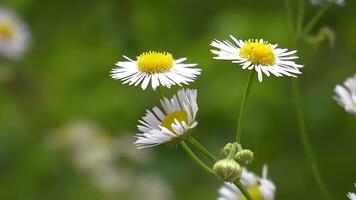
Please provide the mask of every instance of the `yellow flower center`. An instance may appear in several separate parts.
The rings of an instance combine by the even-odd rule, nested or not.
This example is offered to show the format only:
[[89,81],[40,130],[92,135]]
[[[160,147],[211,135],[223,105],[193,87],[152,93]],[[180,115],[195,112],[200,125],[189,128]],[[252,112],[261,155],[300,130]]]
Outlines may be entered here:
[[137,59],[137,63],[139,70],[148,73],[152,74],[157,73],[161,73],[169,71],[173,66],[174,62],[172,55],[170,53],[162,52],[149,51],[149,52],[142,53]]
[[267,42],[261,43],[257,39],[253,40],[249,39],[251,40],[246,41],[246,44],[241,48],[240,49],[240,56],[247,59],[255,65],[260,65],[269,66],[274,64],[276,60],[276,56],[275,55],[271,44]]
[[2,23],[0,23],[0,37],[6,40],[8,40],[12,38],[14,30],[13,29],[13,28],[10,23],[4,22]]
[[[250,187],[247,190],[254,200],[265,200],[262,193],[261,192],[258,185]],[[247,200],[246,197],[243,196],[241,199],[242,200]]]
[[172,128],[171,126],[174,122],[175,118],[176,119],[180,122],[184,121],[187,125],[188,123],[188,116],[186,112],[184,111],[176,111],[169,113],[164,119],[161,123],[161,127],[162,126],[166,128],[172,132],[172,133],[177,134]]

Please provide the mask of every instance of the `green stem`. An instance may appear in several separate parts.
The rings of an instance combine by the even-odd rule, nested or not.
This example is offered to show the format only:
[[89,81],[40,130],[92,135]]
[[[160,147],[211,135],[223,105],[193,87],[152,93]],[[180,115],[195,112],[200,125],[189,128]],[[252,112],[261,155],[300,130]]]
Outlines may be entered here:
[[[302,105],[300,98],[300,92],[298,80],[294,79],[296,80],[292,80],[292,93],[294,101],[293,101],[297,116],[300,136],[304,150],[313,175],[318,187],[321,192],[324,199],[330,200],[331,198],[325,186],[325,184],[320,174],[319,168],[317,164],[316,159],[313,152],[311,143],[308,137],[305,121],[303,112]],[[323,8],[318,11],[305,27],[305,30],[301,29],[297,35],[295,39],[295,46],[298,48],[301,38],[307,35],[315,25],[322,16],[328,9],[332,3],[326,3]],[[298,16],[298,20],[300,21],[298,26],[301,27],[300,23],[302,23],[303,19],[304,12],[303,0],[299,0],[299,9],[303,9],[298,12],[300,16]]]
[[215,174],[212,169],[204,164],[205,163],[201,161],[194,153],[184,141],[181,141],[180,143],[183,148],[190,157],[201,167],[209,173],[214,174]]
[[195,147],[202,153],[207,157],[213,162],[217,162],[217,160],[215,156],[209,152],[209,150],[202,145],[190,135],[187,139],[187,141]]
[[320,19],[330,7],[333,4],[330,2],[326,2],[328,3],[325,3],[323,7],[315,14],[305,27],[301,35],[299,36],[302,37],[307,36],[312,29]]
[[291,7],[291,0],[284,0],[286,11],[287,16],[289,20],[288,19],[289,23],[289,26],[292,32],[294,32],[294,28],[293,19],[292,21],[293,16]]
[[305,153],[314,177],[324,199],[329,200],[331,199],[320,173],[319,168],[314,155],[312,148],[311,143],[308,137],[305,121],[303,113],[302,106],[300,98],[299,85],[297,80],[295,79],[296,80],[292,80],[292,88],[294,103],[298,120],[299,130],[304,150]]
[[[205,165],[194,153],[184,141],[181,141],[180,143],[183,148],[190,157],[202,168],[209,173],[214,174],[215,174],[212,169]],[[241,180],[238,180],[233,183],[239,188],[239,189],[246,198],[248,200],[253,200],[253,199],[245,187],[240,181]]]
[[233,183],[238,187],[241,192],[245,197],[247,200],[253,200],[253,199],[252,197],[246,189],[244,185],[242,184],[240,180],[238,180]]
[[303,26],[304,16],[304,0],[300,0],[298,1],[298,5],[297,22],[297,38],[299,38],[300,37]]
[[239,116],[237,129],[236,136],[236,140],[240,145],[241,138],[242,122],[244,110],[245,105],[247,101],[250,91],[253,81],[254,73],[255,75],[255,70],[251,70],[249,74],[248,80],[246,86],[244,95],[242,101]]

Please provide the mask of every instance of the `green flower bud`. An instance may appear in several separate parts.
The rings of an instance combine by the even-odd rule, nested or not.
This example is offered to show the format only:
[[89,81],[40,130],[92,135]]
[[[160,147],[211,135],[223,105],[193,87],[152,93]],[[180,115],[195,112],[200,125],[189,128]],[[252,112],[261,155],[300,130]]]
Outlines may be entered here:
[[237,153],[236,152],[235,158],[241,165],[245,166],[251,163],[252,163],[253,159],[254,159],[254,155],[253,152],[247,149],[244,149],[242,150]]
[[219,161],[214,164],[213,169],[217,177],[221,180],[227,182],[233,182],[240,178],[242,173],[242,169],[240,165],[233,159],[226,158],[226,159],[219,160]]
[[232,143],[227,143],[223,149],[222,148],[222,153],[226,156],[233,150],[233,146]]
[[315,46],[318,46],[332,48],[335,46],[335,32],[331,29],[327,27],[322,27],[318,32],[316,35],[308,36],[306,39],[307,42]]

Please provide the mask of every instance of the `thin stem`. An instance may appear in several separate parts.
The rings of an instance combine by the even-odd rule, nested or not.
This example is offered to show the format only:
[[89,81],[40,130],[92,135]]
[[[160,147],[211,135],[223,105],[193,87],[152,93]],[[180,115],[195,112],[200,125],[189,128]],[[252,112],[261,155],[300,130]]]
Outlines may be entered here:
[[247,200],[253,200],[252,196],[251,196],[245,187],[241,182],[242,181],[238,180],[233,183],[238,187],[241,192],[245,197]]
[[305,121],[303,113],[302,106],[300,98],[299,85],[297,80],[293,80],[292,83],[292,88],[294,103],[298,120],[299,130],[304,150],[311,169],[314,177],[324,199],[329,200],[331,199],[320,173],[319,168],[314,155],[311,145],[311,143],[308,137]]
[[291,0],[284,0],[286,9],[286,13],[289,20],[289,26],[292,32],[294,32],[293,16],[291,6]]
[[239,144],[241,140],[241,138],[242,122],[244,110],[245,105],[247,101],[250,91],[253,81],[254,73],[255,75],[255,70],[251,70],[249,74],[248,80],[246,86],[245,92],[242,101],[239,116],[237,129],[236,136],[236,140]]
[[205,165],[205,163],[200,160],[189,147],[184,141],[181,141],[180,143],[183,148],[190,157],[201,167],[209,173],[214,174],[213,170],[209,167]]
[[[305,153],[312,172],[316,182],[321,192],[324,199],[330,200],[331,198],[325,186],[325,184],[320,174],[319,168],[317,164],[316,159],[313,152],[311,143],[308,137],[305,121],[303,113],[302,104],[300,98],[300,92],[298,80],[294,79],[296,80],[292,80],[292,93],[294,101],[293,102],[295,107],[298,120],[299,131],[304,150]],[[296,48],[298,48],[301,38],[307,35],[314,26],[331,5],[332,4],[328,3],[320,10],[319,10],[306,26],[304,30],[300,30],[295,39],[295,44]],[[304,11],[299,10],[300,15],[304,15]],[[303,20],[303,16],[299,16],[298,18]],[[300,6],[298,9],[303,9],[305,8]],[[299,0],[301,4],[303,0]]]
[[303,27],[304,15],[304,0],[298,0],[298,5],[297,22],[297,38],[299,38]]
[[301,35],[300,36],[302,37],[307,36],[312,29],[320,19],[330,7],[333,4],[330,2],[326,2],[328,3],[325,3],[323,7],[315,14],[305,27]]
[[209,150],[202,145],[190,135],[187,139],[187,141],[195,147],[202,153],[207,157],[213,162],[217,162],[217,160],[215,156],[209,152]]

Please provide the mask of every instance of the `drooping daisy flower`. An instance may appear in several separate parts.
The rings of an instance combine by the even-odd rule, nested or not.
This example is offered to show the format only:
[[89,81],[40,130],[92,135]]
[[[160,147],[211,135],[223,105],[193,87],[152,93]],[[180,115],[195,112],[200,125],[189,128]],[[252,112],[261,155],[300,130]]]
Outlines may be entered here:
[[178,91],[177,96],[175,95],[170,99],[165,98],[161,100],[161,104],[164,111],[163,113],[158,107],[154,107],[151,111],[147,109],[146,114],[140,121],[139,119],[140,125],[138,127],[140,133],[136,135],[137,139],[135,143],[139,149],[155,146],[164,143],[172,143],[177,142],[183,139],[187,134],[188,130],[194,128],[197,124],[196,120],[195,120],[198,109],[197,102],[196,103],[197,95],[197,90],[193,89],[182,89]]
[[14,60],[18,58],[27,50],[29,43],[30,39],[30,35],[28,31],[27,27],[18,17],[15,13],[4,7],[0,7],[0,55],[8,59]]
[[184,84],[188,85],[189,83],[194,81],[197,76],[201,74],[201,69],[197,68],[193,68],[198,64],[187,64],[183,63],[187,58],[182,58],[174,60],[172,55],[170,53],[162,52],[149,51],[144,53],[137,57],[137,60],[133,60],[125,56],[122,56],[128,61],[120,61],[116,63],[116,67],[111,72],[111,77],[115,79],[119,79],[125,84],[134,85],[136,86],[140,84],[142,89],[145,90],[151,80],[152,87],[154,91],[160,85],[170,88],[173,85],[179,85]]
[[310,0],[310,3],[313,5],[323,5],[325,3],[330,2],[335,3],[340,6],[344,6],[345,4],[345,0]]
[[[276,188],[274,184],[271,180],[267,179],[267,167],[265,166],[264,165],[262,174],[262,178],[255,174],[244,169],[240,180],[244,185],[247,189],[250,194],[253,198],[255,200],[274,200],[274,199]],[[233,184],[229,183],[225,183],[219,190],[219,195],[218,200],[244,200],[246,199],[238,188]]]
[[356,115],[356,73],[353,77],[347,78],[343,85],[337,85],[334,90],[336,94],[334,97],[334,98],[338,103],[341,106],[348,112],[353,114]]
[[217,55],[213,59],[226,60],[230,60],[234,63],[237,63],[241,65],[243,69],[254,70],[258,73],[258,78],[261,83],[264,75],[270,76],[270,73],[278,77],[285,76],[297,77],[295,76],[302,73],[298,70],[304,66],[297,64],[292,60],[299,58],[294,54],[298,51],[289,51],[286,49],[277,48],[276,44],[271,44],[261,39],[242,41],[244,40],[238,40],[234,37],[230,36],[234,43],[227,40],[223,41],[215,40],[210,45],[218,49],[211,50],[211,52]]

